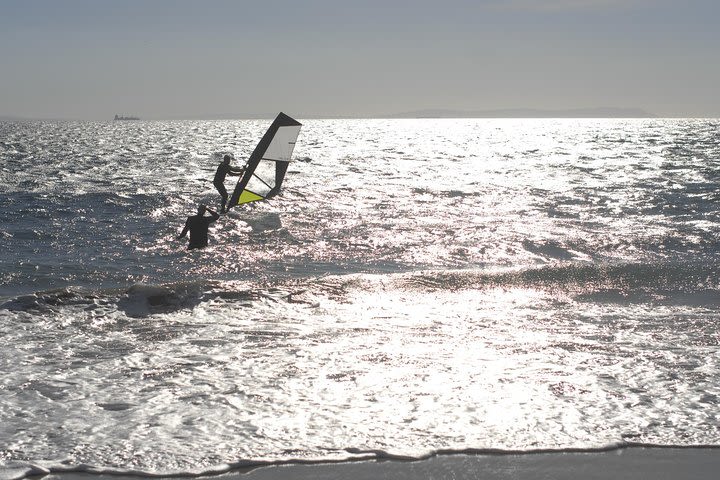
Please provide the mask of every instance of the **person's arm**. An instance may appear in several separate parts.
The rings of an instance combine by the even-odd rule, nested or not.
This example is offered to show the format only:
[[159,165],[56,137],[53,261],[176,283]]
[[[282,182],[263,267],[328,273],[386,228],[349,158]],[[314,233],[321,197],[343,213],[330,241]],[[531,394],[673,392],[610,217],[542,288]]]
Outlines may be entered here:
[[229,167],[229,171],[228,173],[229,175],[238,176],[242,174],[245,170],[245,167]]
[[220,217],[218,213],[211,209],[206,207],[205,210],[207,212],[212,216],[212,221],[215,221],[219,219]]
[[177,237],[178,240],[181,239],[185,237],[189,229],[189,218],[186,222],[184,229],[183,229],[181,234]]

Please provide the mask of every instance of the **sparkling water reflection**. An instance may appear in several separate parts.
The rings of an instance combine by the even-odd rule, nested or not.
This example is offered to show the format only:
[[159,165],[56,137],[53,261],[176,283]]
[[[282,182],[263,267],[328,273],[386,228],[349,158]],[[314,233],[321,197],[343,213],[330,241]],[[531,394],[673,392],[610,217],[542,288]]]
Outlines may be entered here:
[[0,464],[32,462],[188,473],[242,460],[305,458],[331,459],[385,453],[415,457],[442,449],[596,448],[627,441],[673,445],[718,444],[720,274],[718,266],[720,141],[716,122],[701,120],[308,120],[304,125],[283,193],[278,199],[224,216],[212,229],[213,245],[204,251],[188,253],[174,238],[197,202],[213,204],[220,201],[209,180],[224,152],[246,157],[267,125],[258,121],[96,123],[0,123],[0,249],[11,254],[0,257],[0,336],[6,346],[0,353]]

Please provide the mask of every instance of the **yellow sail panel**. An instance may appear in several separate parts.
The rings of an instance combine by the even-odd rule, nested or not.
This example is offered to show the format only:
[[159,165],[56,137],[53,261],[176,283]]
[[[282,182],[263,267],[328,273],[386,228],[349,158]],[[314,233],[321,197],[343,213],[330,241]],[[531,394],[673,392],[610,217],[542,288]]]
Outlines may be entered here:
[[263,197],[252,192],[248,190],[243,190],[240,195],[238,201],[238,205],[255,201],[263,200]]

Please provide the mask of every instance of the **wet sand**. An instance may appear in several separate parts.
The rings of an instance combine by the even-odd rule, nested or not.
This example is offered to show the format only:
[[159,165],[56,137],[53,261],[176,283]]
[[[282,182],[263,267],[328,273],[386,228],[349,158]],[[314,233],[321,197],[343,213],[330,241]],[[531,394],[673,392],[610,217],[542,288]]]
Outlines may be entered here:
[[[530,480],[547,479],[561,480],[614,479],[636,480],[645,479],[661,480],[680,479],[716,479],[720,470],[720,448],[655,448],[633,447],[601,452],[583,453],[473,454],[438,455],[427,459],[414,461],[390,460],[377,460],[331,463],[273,465],[237,470],[218,475],[198,478],[224,480],[278,480],[282,479],[305,480],[431,480],[498,479]],[[82,473],[65,473],[46,476],[46,480],[119,480],[140,478],[135,476]]]

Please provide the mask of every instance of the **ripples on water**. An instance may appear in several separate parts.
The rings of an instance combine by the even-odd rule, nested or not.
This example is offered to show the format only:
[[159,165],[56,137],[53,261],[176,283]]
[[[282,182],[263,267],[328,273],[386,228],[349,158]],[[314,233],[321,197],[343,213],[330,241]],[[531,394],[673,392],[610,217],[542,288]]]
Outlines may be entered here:
[[417,456],[441,449],[595,448],[625,442],[677,445],[719,444],[720,342],[716,327],[719,311],[720,137],[716,120],[305,120],[282,197],[234,212],[214,224],[211,248],[189,254],[174,238],[198,202],[219,203],[210,179],[224,152],[245,159],[267,126],[267,121],[77,123],[0,123],[0,285],[0,337],[6,346],[0,353],[0,460],[6,467],[44,460],[57,469],[83,464],[123,470],[196,472],[243,460],[347,457],[369,452]]

